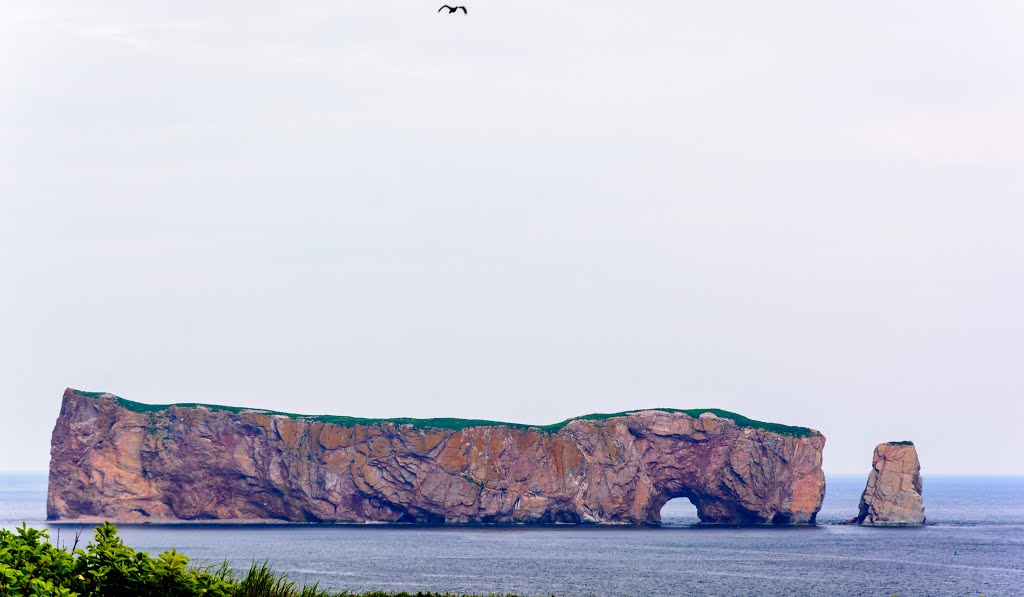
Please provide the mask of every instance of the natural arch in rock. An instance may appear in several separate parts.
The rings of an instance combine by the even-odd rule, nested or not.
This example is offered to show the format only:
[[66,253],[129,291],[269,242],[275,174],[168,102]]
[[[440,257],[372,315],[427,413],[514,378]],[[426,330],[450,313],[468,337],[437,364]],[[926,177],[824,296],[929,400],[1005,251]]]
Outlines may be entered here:
[[677,497],[669,500],[663,505],[659,513],[659,522],[664,525],[686,526],[700,523],[700,519],[697,512],[696,506],[686,497]]

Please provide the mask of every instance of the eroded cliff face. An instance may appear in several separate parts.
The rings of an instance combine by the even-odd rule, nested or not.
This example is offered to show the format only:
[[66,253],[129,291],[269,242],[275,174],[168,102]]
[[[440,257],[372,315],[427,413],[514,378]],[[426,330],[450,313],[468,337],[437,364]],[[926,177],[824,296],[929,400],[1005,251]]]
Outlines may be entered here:
[[778,433],[707,413],[694,417],[678,412],[647,410],[597,420],[575,419],[556,430],[490,424],[451,429],[387,422],[368,424],[336,424],[315,418],[190,406],[127,408],[114,395],[87,395],[68,389],[52,438],[48,510],[49,519],[103,519],[121,521],[273,519],[310,522],[540,523],[660,523],[660,509],[670,498],[689,497],[703,522],[743,524],[813,524],[824,495],[825,481],[821,466],[824,436],[810,429],[797,434]]
[[872,469],[860,501],[859,512],[855,518],[846,522],[869,526],[922,526],[925,522],[923,495],[923,485],[920,473],[920,465],[915,445],[910,442],[891,442],[878,445],[874,450]]

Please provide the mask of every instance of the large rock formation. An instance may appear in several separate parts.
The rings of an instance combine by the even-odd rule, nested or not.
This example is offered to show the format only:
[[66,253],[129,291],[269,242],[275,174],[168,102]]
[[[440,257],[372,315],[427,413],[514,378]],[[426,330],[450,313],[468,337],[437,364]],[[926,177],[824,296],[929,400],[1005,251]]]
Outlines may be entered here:
[[877,445],[873,457],[873,466],[860,501],[858,516],[848,522],[867,526],[922,526],[925,522],[920,466],[915,445],[911,442],[890,442]]
[[821,466],[825,437],[811,429],[756,422],[721,410],[648,410],[610,415],[592,415],[545,427],[447,419],[366,420],[341,417],[313,417],[203,405],[150,406],[108,395],[67,390],[53,435],[47,509],[49,519],[107,519],[116,521],[276,519],[309,522],[538,523],[659,523],[661,506],[674,497],[689,497],[702,521],[712,523],[813,524],[824,495],[825,481]]

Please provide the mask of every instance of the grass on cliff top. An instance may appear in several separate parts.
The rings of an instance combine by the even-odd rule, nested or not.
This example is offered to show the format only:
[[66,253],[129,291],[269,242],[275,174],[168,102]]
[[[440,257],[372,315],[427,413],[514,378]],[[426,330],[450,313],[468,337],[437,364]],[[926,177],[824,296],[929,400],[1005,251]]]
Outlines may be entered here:
[[888,446],[889,445],[905,446],[906,445],[914,445],[914,442],[905,440],[902,441],[894,441],[886,442]]
[[[191,408],[205,408],[215,412],[222,411],[237,413],[247,411],[311,421],[315,421],[350,427],[356,425],[370,426],[375,424],[390,423],[397,425],[410,425],[415,428],[457,430],[480,426],[503,426],[520,429],[531,429],[556,432],[575,420],[587,420],[596,421],[619,417],[647,410],[652,410],[673,413],[683,413],[695,419],[704,413],[711,413],[718,417],[732,420],[741,428],[756,428],[788,436],[803,437],[814,435],[813,431],[808,428],[755,420],[736,413],[716,408],[697,409],[654,408],[633,410],[614,413],[595,413],[572,418],[558,423],[546,425],[534,425],[475,419],[445,418],[366,418],[331,415],[307,415],[260,409],[197,403],[180,403],[161,405],[146,404],[112,396],[118,405],[134,412],[159,412],[172,407]],[[73,390],[76,395],[96,398],[110,395],[104,393]]]

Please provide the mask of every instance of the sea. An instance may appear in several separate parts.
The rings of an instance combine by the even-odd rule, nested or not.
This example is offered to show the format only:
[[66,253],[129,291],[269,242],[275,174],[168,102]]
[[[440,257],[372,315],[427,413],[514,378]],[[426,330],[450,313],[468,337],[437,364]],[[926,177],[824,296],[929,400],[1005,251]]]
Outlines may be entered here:
[[[928,525],[922,528],[882,529],[837,524],[855,514],[866,477],[835,476],[827,478],[827,495],[815,527],[701,527],[692,504],[681,498],[664,506],[662,527],[420,527],[377,525],[123,525],[120,532],[129,546],[154,554],[174,547],[199,566],[225,563],[242,572],[253,563],[265,561],[292,580],[334,590],[440,591],[452,593],[587,596],[821,596],[844,595],[887,596],[1024,596],[1024,477],[926,476],[923,483]],[[89,526],[45,523],[46,473],[0,473],[0,527],[45,526],[65,544],[80,530],[88,538]]]

